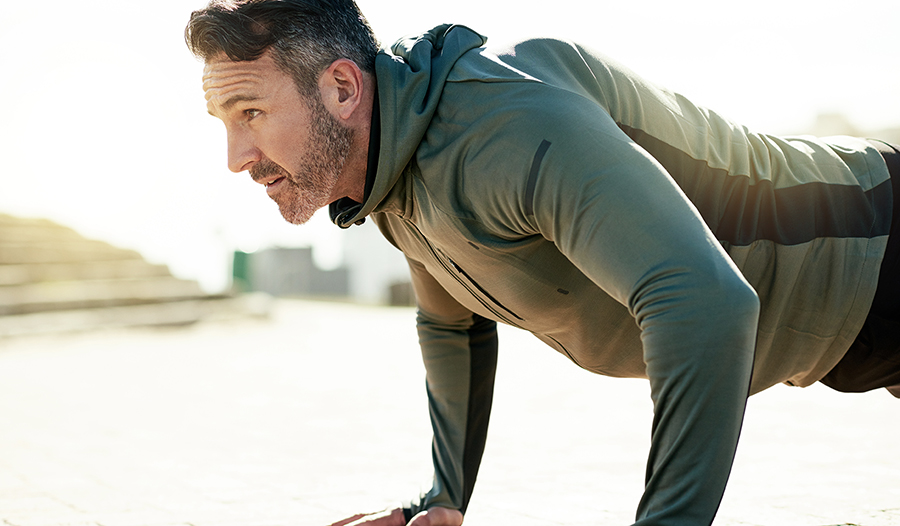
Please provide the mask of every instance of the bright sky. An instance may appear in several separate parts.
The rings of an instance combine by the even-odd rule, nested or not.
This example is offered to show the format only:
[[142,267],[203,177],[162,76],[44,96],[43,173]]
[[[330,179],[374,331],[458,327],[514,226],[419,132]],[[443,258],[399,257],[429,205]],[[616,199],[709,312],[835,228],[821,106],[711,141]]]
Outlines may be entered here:
[[[225,139],[222,124],[207,114],[200,85],[201,65],[186,51],[181,34],[190,12],[206,3],[202,0],[160,0],[148,2],[46,0],[6,4],[0,24],[0,96],[7,101],[7,116],[0,125],[0,213],[51,218],[90,236],[138,250],[150,260],[168,264],[177,276],[199,280],[210,291],[226,285],[230,252],[236,248],[314,245],[323,261],[335,263],[340,249],[340,233],[321,212],[306,226],[294,227],[284,223],[274,204],[246,174],[232,174],[225,168]],[[897,64],[900,16],[894,0],[825,0],[759,0],[739,3],[714,0],[595,2],[569,0],[512,2],[464,0],[442,3],[357,0],[384,44],[444,22],[464,23],[495,41],[537,34],[559,36],[579,41],[619,60],[649,79],[681,91],[689,98],[765,133],[801,133],[820,112],[842,112],[862,130],[900,127],[900,68]]]

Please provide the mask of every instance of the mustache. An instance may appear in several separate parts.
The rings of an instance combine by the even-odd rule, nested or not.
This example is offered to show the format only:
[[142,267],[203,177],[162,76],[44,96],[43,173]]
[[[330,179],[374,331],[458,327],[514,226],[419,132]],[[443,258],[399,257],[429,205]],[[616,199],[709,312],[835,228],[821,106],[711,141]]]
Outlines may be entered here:
[[289,178],[290,176],[289,172],[277,164],[267,159],[263,159],[254,164],[250,169],[249,172],[252,178],[256,183],[269,178],[274,175]]

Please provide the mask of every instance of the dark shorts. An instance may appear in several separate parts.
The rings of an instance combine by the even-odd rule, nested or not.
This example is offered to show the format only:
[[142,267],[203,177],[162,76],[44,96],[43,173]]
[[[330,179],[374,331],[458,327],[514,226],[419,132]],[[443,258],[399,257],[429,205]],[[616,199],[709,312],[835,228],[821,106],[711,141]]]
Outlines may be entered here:
[[892,221],[885,255],[881,267],[873,304],[858,336],[842,359],[821,381],[833,389],[844,392],[863,392],[882,387],[900,386],[900,147],[877,141],[871,141],[886,160],[890,174],[893,198]]

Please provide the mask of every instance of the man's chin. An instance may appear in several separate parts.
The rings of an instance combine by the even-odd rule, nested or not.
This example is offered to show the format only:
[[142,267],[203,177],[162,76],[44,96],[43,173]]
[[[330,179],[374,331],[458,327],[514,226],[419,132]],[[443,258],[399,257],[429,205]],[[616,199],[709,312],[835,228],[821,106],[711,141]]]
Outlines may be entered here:
[[315,211],[302,208],[288,208],[279,206],[279,210],[286,221],[294,225],[301,225],[307,223],[311,218]]
[[277,205],[284,219],[291,224],[299,225],[307,223],[317,210],[328,205],[332,191],[333,185],[326,187],[315,186],[311,188],[301,189],[296,185],[292,185],[282,192],[270,196]]

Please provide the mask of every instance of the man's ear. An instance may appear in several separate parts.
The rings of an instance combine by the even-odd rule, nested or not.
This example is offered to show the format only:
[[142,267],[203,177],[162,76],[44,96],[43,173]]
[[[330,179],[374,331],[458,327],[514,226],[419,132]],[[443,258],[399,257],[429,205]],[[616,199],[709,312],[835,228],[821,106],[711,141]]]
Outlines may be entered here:
[[323,103],[328,111],[342,120],[349,120],[358,106],[362,103],[364,87],[363,73],[356,63],[348,59],[338,59],[331,64],[322,74],[319,79],[319,88]]

